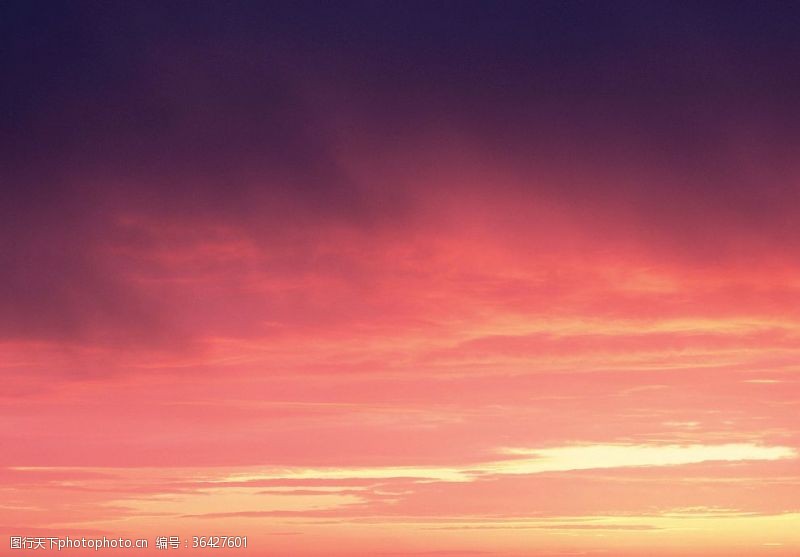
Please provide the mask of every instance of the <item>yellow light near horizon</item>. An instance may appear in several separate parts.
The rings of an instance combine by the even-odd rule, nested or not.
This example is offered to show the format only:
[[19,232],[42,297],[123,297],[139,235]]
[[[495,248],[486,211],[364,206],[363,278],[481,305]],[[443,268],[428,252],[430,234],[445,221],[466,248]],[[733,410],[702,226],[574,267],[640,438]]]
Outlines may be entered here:
[[515,475],[577,470],[617,468],[644,466],[671,466],[716,461],[769,461],[795,458],[799,455],[794,448],[782,446],[767,446],[745,443],[714,445],[635,445],[613,444],[583,445],[538,449],[518,448],[504,448],[499,452],[510,457],[529,456],[533,458],[517,458],[456,466],[437,466],[318,468],[286,468],[262,470],[232,474],[215,481],[220,483],[280,479],[323,479],[330,480],[354,478],[371,479],[380,479],[404,477],[447,482],[465,482],[486,474]]

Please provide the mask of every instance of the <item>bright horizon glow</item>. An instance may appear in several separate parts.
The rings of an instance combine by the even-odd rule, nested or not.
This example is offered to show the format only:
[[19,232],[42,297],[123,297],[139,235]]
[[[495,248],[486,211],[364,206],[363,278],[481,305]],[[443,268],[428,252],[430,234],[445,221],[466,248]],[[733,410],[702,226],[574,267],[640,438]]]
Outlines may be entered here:
[[719,445],[670,445],[656,446],[619,444],[615,445],[580,445],[539,449],[505,448],[497,452],[513,456],[528,456],[532,458],[475,463],[459,467],[393,467],[317,468],[313,469],[297,468],[284,468],[257,474],[233,475],[217,481],[222,483],[277,479],[364,479],[413,478],[451,482],[462,482],[471,481],[485,474],[498,474],[511,475],[644,466],[674,466],[706,462],[769,461],[797,458],[798,452],[791,447],[773,446],[740,443]]

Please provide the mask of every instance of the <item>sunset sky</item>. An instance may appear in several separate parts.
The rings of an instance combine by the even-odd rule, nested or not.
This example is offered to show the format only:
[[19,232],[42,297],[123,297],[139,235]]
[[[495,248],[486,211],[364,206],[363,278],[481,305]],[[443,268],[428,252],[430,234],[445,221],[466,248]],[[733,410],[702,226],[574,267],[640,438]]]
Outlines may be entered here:
[[[147,538],[148,550],[68,550],[66,555],[225,555],[245,557],[797,557],[800,549],[800,7],[789,2],[288,2],[146,1],[2,2],[0,20],[0,554],[41,556],[42,551],[9,550],[11,536]],[[156,536],[247,535],[248,549],[154,549]]]

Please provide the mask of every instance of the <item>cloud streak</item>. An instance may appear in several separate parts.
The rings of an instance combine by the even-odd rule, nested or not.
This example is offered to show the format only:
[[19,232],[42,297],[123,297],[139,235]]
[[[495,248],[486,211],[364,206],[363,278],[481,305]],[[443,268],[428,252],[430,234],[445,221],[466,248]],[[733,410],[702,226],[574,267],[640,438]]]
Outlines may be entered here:
[[529,457],[472,464],[460,467],[405,467],[326,469],[284,469],[258,474],[232,476],[219,481],[232,482],[286,479],[292,480],[315,479],[331,480],[344,479],[376,479],[409,478],[450,482],[472,481],[484,475],[538,474],[552,472],[646,466],[673,466],[709,462],[766,461],[797,458],[798,454],[794,448],[782,446],[762,446],[745,443],[718,445],[665,445],[661,446],[633,445],[584,445],[538,449],[507,448],[499,452],[514,457]]

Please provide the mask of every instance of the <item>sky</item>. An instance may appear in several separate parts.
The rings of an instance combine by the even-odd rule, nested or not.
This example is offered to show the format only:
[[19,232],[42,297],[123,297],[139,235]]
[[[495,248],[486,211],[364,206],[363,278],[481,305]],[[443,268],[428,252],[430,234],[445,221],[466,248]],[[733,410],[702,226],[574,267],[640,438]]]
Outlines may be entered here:
[[[214,554],[260,557],[789,557],[800,549],[800,8],[786,2],[249,2],[77,2],[3,2],[0,11],[0,541],[8,550],[12,537],[143,538],[149,549],[101,550],[109,555]],[[193,536],[247,536],[247,549],[191,548]],[[180,536],[180,549],[156,550],[159,536]]]

